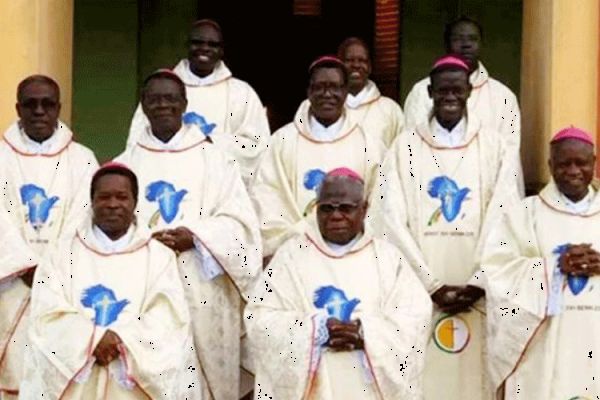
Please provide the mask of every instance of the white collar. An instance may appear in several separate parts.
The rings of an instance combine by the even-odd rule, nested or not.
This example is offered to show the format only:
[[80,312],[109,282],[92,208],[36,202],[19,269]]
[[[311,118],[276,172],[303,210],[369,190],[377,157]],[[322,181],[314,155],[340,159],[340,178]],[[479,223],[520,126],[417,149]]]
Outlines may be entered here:
[[29,153],[38,154],[45,154],[49,153],[55,143],[56,143],[58,135],[56,135],[56,129],[53,133],[49,138],[40,143],[33,140],[28,136],[21,127],[20,130],[26,148]]
[[462,143],[466,134],[466,130],[467,126],[465,117],[462,118],[457,125],[455,125],[450,131],[442,126],[441,125],[434,116],[430,125],[431,131],[434,139],[437,144],[446,146],[451,147],[456,147]]
[[362,235],[362,233],[357,235],[351,241],[345,244],[338,244],[326,241],[325,242],[332,252],[337,256],[343,256],[349,252],[357,242],[361,239]]
[[97,244],[100,249],[107,253],[114,253],[122,251],[129,245],[132,239],[134,232],[134,226],[132,223],[129,227],[126,233],[117,240],[113,240],[108,237],[98,226],[94,224],[92,230]]
[[589,209],[594,198],[595,194],[595,190],[589,185],[587,195],[578,202],[574,202],[564,195],[563,193],[559,191],[560,195],[560,199],[567,208],[572,212],[576,214],[585,214]]
[[336,139],[341,129],[344,122],[344,116],[340,117],[336,122],[326,127],[319,122],[315,117],[311,115],[310,118],[310,131],[312,136],[317,139],[321,141],[330,141]]
[[185,73],[184,81],[193,83],[196,86],[207,86],[212,84],[219,78],[219,74],[217,72],[220,65],[221,61],[216,64],[212,72],[208,75],[204,77],[201,77],[193,73],[190,67],[189,60],[184,60],[186,61],[185,68],[181,70],[184,75]]
[[147,127],[147,132],[150,137],[150,141],[152,142],[152,145],[161,150],[172,150],[176,149],[179,144],[184,136],[184,130],[185,124],[182,123],[180,130],[176,133],[171,138],[168,142],[164,142],[157,138],[153,133],[150,126]]
[[368,85],[365,85],[361,91],[355,96],[350,93],[349,92],[346,98],[346,105],[350,108],[355,109],[361,106],[363,100],[364,100],[368,93]]

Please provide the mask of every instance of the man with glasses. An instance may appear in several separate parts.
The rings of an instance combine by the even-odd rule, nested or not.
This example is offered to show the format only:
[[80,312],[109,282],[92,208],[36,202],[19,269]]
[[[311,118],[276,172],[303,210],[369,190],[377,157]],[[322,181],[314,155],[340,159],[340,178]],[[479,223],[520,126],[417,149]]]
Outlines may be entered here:
[[[73,134],[65,124],[58,119],[61,107],[59,86],[53,79],[42,75],[34,75],[25,79],[18,85],[16,110],[20,119],[8,128],[0,145],[0,175],[2,202],[12,225],[18,228],[22,242],[38,260],[46,259],[48,248],[56,242],[59,237],[72,231],[85,216],[89,201],[87,187],[98,164],[91,150],[73,141]],[[36,262],[29,263],[30,268],[16,272],[6,269],[8,265],[0,265],[0,396],[17,396],[23,362],[22,353],[26,343],[26,333],[29,317],[30,288],[34,279]]]
[[[188,101],[186,112],[183,116],[185,122],[196,124],[204,135],[209,136],[220,149],[234,158],[239,166],[244,180],[247,184],[252,177],[261,154],[265,150],[270,133],[266,112],[257,94],[249,84],[233,77],[231,72],[222,60],[224,53],[224,44],[221,28],[215,21],[204,19],[193,24],[188,37],[188,58],[180,61],[172,71],[185,83]],[[132,121],[127,142],[128,147],[134,145],[147,127],[149,123],[140,105],[137,109]]]
[[[518,200],[517,168],[500,133],[483,127],[477,116],[466,111],[466,104],[471,88],[468,78],[469,66],[463,59],[450,54],[435,61],[430,74],[429,93],[433,102],[433,118],[418,126],[414,132],[406,131],[401,134],[382,165],[379,184],[375,186],[371,213],[373,225],[379,232],[417,262],[412,263],[436,306],[434,316],[434,331],[428,348],[425,372],[425,399],[484,400],[491,398],[485,374],[484,345],[485,322],[484,283],[478,273],[481,247],[490,229],[503,210]],[[406,234],[407,229],[419,250],[417,255]]]
[[316,216],[304,223],[302,232],[281,246],[263,274],[264,284],[258,285],[252,300],[246,308],[246,320],[256,366],[256,393],[263,393],[274,399],[295,399],[306,398],[323,400],[344,399],[422,399],[421,376],[431,312],[431,301],[412,269],[398,249],[387,242],[373,237],[364,223],[367,206],[364,181],[358,173],[347,168],[337,168],[326,175],[318,192]]
[[384,149],[383,143],[375,137],[367,133],[345,113],[344,103],[348,92],[348,75],[345,65],[337,57],[325,56],[313,62],[309,68],[308,99],[301,104],[293,121],[279,130],[272,136],[267,150],[257,171],[256,178],[249,189],[260,218],[264,253],[266,257],[272,256],[281,244],[300,230],[302,218],[311,213],[316,201],[316,193],[327,171],[343,166],[347,166],[358,172],[365,181],[367,193],[373,181],[377,165],[381,161]]

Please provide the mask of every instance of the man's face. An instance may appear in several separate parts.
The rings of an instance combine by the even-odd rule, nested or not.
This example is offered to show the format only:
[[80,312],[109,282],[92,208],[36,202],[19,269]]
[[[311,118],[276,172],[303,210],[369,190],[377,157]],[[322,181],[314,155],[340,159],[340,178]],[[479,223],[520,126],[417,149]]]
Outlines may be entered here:
[[588,187],[592,180],[594,172],[595,157],[593,153],[593,147],[586,143],[572,139],[567,139],[551,145],[551,153],[549,162],[549,166],[554,180],[559,189],[565,196],[574,201],[581,200],[587,193]]
[[161,137],[172,135],[176,133],[181,127],[182,121],[182,116],[186,109],[187,103],[179,85],[171,79],[161,78],[157,78],[152,80],[147,84],[142,97],[142,107],[144,112],[148,118],[153,132],[156,136]]
[[433,76],[431,84],[428,89],[433,102],[433,111],[437,119],[443,126],[456,124],[463,116],[466,109],[466,104],[471,90],[471,86],[468,80],[468,74],[464,71],[453,71],[443,71]]
[[349,80],[348,84],[351,92],[357,93],[364,88],[367,83],[371,70],[371,65],[367,50],[360,44],[356,43],[346,47],[343,57],[343,60],[349,72]]
[[223,55],[223,44],[222,37],[219,31],[210,25],[202,25],[196,28],[193,28],[188,37],[188,58],[192,72],[197,75],[203,77],[209,75],[214,69],[218,61],[220,61]]
[[466,59],[467,59],[470,65],[471,71],[475,70],[477,67],[480,54],[481,38],[478,28],[474,24],[467,22],[461,22],[454,27],[450,35],[448,52],[462,55]]
[[23,88],[21,92],[18,96],[18,101],[16,105],[17,113],[20,119],[20,124],[27,135],[34,141],[41,142],[51,137],[57,126],[57,122],[61,106],[57,92],[53,86],[43,82],[32,82]]
[[343,73],[337,68],[318,68],[312,74],[308,90],[308,98],[311,104],[311,110],[314,116],[323,124],[327,126],[336,122],[342,114],[344,104],[347,94],[347,88],[344,81]]
[[116,174],[108,174],[99,178],[96,182],[96,186],[92,200],[93,218],[94,223],[104,232],[110,237],[114,234],[126,232],[134,218],[134,211],[137,199],[134,198],[130,180],[124,176]]
[[363,185],[360,183],[347,177],[334,177],[324,180],[320,193],[317,205],[317,220],[321,234],[326,241],[338,244],[345,244],[349,242],[364,230],[364,219],[366,214],[367,204],[363,199]]

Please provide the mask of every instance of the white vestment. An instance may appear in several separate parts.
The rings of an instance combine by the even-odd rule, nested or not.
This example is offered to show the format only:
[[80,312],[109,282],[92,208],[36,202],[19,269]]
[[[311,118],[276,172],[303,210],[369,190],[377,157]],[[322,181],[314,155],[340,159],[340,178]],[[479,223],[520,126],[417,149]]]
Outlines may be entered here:
[[[23,381],[21,385],[20,399],[136,399],[154,398],[177,399],[202,399],[202,386],[193,348],[190,318],[181,281],[178,274],[175,254],[159,242],[150,239],[150,232],[142,226],[131,229],[126,242],[120,251],[107,251],[93,231],[91,220],[81,226],[72,238],[63,238],[49,257],[40,263],[32,293],[31,321],[29,329],[30,346],[25,352]],[[116,333],[122,342],[119,346],[119,356],[105,367],[96,364],[93,352],[107,330]]]
[[[507,151],[511,152],[520,169],[520,154],[521,132],[520,111],[517,99],[510,89],[500,82],[490,77],[487,70],[481,62],[478,63],[478,69],[471,73],[469,79],[472,86],[472,91],[467,102],[467,106],[469,115],[475,115],[481,121],[484,128],[500,133],[508,146]],[[428,77],[416,83],[408,94],[404,104],[405,120],[406,129],[410,130],[423,123],[429,121],[432,115],[433,104],[427,89],[430,84],[430,78]],[[521,182],[520,190],[522,195],[524,190]],[[522,177],[522,168],[518,172]]]
[[250,186],[250,193],[261,223],[261,232],[265,256],[273,255],[280,245],[303,228],[303,218],[312,214],[316,199],[316,193],[324,176],[334,168],[345,167],[352,169],[363,177],[368,193],[374,182],[377,168],[383,157],[384,147],[382,142],[366,133],[350,116],[343,116],[344,120],[335,139],[329,140],[319,140],[311,133],[309,103],[307,99],[301,105],[293,121],[274,133],[258,169],[254,180]]
[[[429,123],[422,124],[414,131],[405,131],[398,139],[386,158],[372,196],[369,222],[379,233],[398,246],[409,259],[429,293],[433,293],[443,285],[484,285],[477,273],[481,245],[490,228],[505,208],[518,200],[516,170],[513,159],[507,156],[505,145],[499,133],[482,128],[477,118],[468,117],[466,133],[457,147],[438,144]],[[481,400],[489,398],[484,371],[484,309],[480,303],[475,304],[472,311],[448,318],[437,310],[434,316],[434,331],[428,349],[425,370],[425,399],[442,399]]]
[[494,390],[503,390],[505,400],[528,399],[561,400],[566,399],[596,399],[600,394],[600,363],[597,356],[600,352],[600,277],[567,276],[560,271],[558,261],[567,244],[590,244],[596,251],[600,250],[600,197],[594,188],[593,198],[587,210],[577,212],[566,202],[554,183],[550,182],[538,196],[528,197],[508,212],[489,237],[483,253],[482,265],[487,275],[488,286],[487,290],[489,373]]
[[[13,239],[23,242],[18,247],[27,248],[31,258],[37,258],[36,262],[27,266],[35,266],[38,260],[44,260],[47,256],[47,250],[61,235],[72,233],[89,210],[90,194],[89,190],[91,178],[98,165],[93,153],[87,148],[73,141],[73,133],[61,121],[51,138],[39,144],[32,143],[16,122],[5,132],[3,140],[0,144],[0,179],[2,195],[2,208],[6,210],[10,223],[18,230],[19,236]],[[19,386],[29,313],[30,288],[17,276],[21,273],[8,263],[0,265],[0,280],[7,284],[0,288],[0,389],[16,394]]]
[[[260,156],[266,148],[270,134],[270,130],[265,110],[257,94],[249,84],[241,80],[234,78],[224,62],[219,62],[210,76],[203,79],[191,73],[188,59],[182,59],[172,71],[179,76],[185,84],[188,103],[186,113],[183,118],[186,123],[196,124],[205,135],[210,136],[217,147],[234,158],[237,162],[245,182],[249,181],[257,166]],[[139,104],[132,121],[127,142],[128,147],[135,145],[138,140],[145,132],[150,124]]]
[[[418,279],[397,248],[366,233],[343,254],[339,255],[325,243],[317,228],[305,226],[305,232],[290,239],[281,246],[263,274],[264,283],[258,287],[246,310],[246,322],[256,366],[255,398],[336,400],[343,399],[422,399],[422,370],[431,314],[431,301]],[[365,350],[334,352],[323,346],[328,335],[325,323],[330,316],[345,321],[361,319]]]
[[[233,400],[238,398],[239,384],[241,317],[243,302],[259,275],[262,257],[257,219],[236,165],[230,157],[224,154],[194,125],[183,125],[180,131],[164,147],[148,130],[116,160],[129,166],[136,174],[139,180],[140,194],[136,214],[139,222],[154,231],[186,227],[193,233],[202,250],[195,248],[181,253],[178,258],[179,269],[191,312],[195,343],[202,370],[213,399]],[[208,259],[215,259],[221,269],[207,276],[206,263]]]
[[349,113],[355,121],[357,121],[365,133],[381,140],[388,149],[391,146],[394,140],[402,131],[404,127],[404,117],[401,107],[393,100],[387,97],[382,96],[375,83],[369,80],[367,84],[363,89],[356,97],[356,101],[353,101],[353,97],[349,94],[346,101],[346,107]]

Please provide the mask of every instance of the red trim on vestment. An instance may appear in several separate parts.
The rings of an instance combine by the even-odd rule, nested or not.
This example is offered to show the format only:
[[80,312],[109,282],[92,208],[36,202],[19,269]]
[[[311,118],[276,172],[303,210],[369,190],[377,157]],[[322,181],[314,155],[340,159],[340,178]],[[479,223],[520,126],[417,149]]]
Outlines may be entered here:
[[28,153],[21,151],[14,145],[5,137],[3,139],[8,146],[15,152],[20,155],[28,157],[48,157],[46,158],[54,157],[58,155],[68,148],[71,143],[73,142],[73,138],[71,137],[67,143],[60,149],[56,152],[54,153],[42,154]]
[[479,131],[474,134],[466,143],[460,146],[453,147],[443,146],[438,146],[431,143],[420,133],[418,129],[414,129],[423,142],[425,142],[428,146],[437,150],[458,150],[466,148],[478,137],[479,133]]
[[370,239],[364,244],[361,247],[353,249],[350,251],[344,254],[339,256],[326,253],[325,251],[320,248],[319,244],[312,239],[306,232],[305,235],[306,237],[321,253],[329,258],[336,259],[340,259],[350,254],[353,254],[361,251],[364,249],[373,242],[372,238]]
[[143,149],[151,152],[160,153],[178,153],[186,151],[198,146],[208,140],[206,139],[208,138],[204,138],[200,140],[200,141],[189,146],[181,149],[158,149],[149,147],[137,141],[137,145]]
[[[301,136],[309,141],[314,143],[317,144],[328,144],[335,143],[342,140],[351,134],[358,127],[358,123],[355,123],[351,125],[348,131],[333,140],[328,141],[324,141],[316,140],[308,135],[297,125],[296,121],[294,121],[296,128]],[[310,122],[306,121],[307,125]]]
[[94,341],[96,330],[96,325],[94,325],[93,331],[88,344],[87,355],[86,359],[82,367],[79,368],[73,377],[71,377],[62,391],[58,398],[58,400],[62,399],[68,389],[75,379],[87,365],[91,357],[93,352],[92,347]]
[[315,316],[311,317],[312,324],[311,333],[311,344],[309,352],[309,361],[307,377],[307,382],[302,399],[310,399],[312,393],[313,387],[314,379],[317,373],[320,363],[321,358],[319,353],[319,358],[313,371],[312,367],[313,361],[313,356],[315,348],[315,322],[314,320]]
[[365,349],[363,350],[367,360],[369,369],[373,377],[375,383],[376,389],[382,399],[384,398],[383,393],[381,389],[374,370],[369,354],[365,346]]
[[544,205],[545,205],[549,208],[557,212],[568,215],[573,216],[584,218],[586,218],[594,216],[600,213],[600,210],[597,211],[593,213],[586,215],[582,215],[563,210],[561,210],[555,207],[547,201],[541,196],[538,196]]
[[32,265],[15,272],[2,278],[0,278],[0,284],[6,281],[8,281],[14,278],[20,277],[22,275],[26,273],[31,269],[36,267],[36,265]]
[[142,387],[134,376],[130,374],[130,366],[128,362],[127,354],[127,350],[125,346],[121,343],[118,346],[119,351],[123,357],[123,362],[125,365],[125,367],[127,379],[132,381],[148,399],[152,400],[152,398]]

